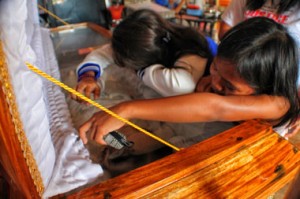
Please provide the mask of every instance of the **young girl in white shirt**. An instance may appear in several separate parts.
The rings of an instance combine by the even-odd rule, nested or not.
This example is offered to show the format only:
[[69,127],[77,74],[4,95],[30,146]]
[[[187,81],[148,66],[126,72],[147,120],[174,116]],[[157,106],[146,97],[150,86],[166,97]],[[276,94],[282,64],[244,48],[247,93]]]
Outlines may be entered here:
[[[209,74],[209,66],[217,50],[217,44],[211,39],[204,36],[192,28],[180,26],[164,19],[154,11],[148,10],[138,10],[124,19],[114,30],[111,43],[100,48],[89,54],[77,68],[78,82],[76,90],[90,97],[92,93],[96,99],[100,96],[101,87],[96,80],[103,74],[104,70],[109,64],[114,63],[122,67],[126,67],[135,70],[145,84],[163,96],[172,96],[190,93],[195,91],[197,83],[201,77]],[[73,99],[77,99],[75,95]]]

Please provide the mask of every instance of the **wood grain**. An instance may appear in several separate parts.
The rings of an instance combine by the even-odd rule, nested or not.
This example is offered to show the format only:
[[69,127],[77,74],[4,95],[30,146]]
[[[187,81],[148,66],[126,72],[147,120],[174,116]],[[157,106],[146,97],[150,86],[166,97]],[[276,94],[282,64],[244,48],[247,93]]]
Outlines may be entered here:
[[64,194],[56,197],[77,198],[188,198],[263,198],[277,191],[287,183],[295,176],[300,163],[300,154],[297,148],[274,132],[269,125],[256,121],[249,121],[186,149],[182,150],[164,158],[130,172],[104,182],[76,192],[71,194]]

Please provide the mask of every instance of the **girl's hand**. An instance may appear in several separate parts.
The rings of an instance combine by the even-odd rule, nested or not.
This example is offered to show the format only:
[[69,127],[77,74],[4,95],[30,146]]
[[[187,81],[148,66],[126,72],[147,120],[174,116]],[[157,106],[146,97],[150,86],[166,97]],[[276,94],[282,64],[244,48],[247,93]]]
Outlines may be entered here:
[[[103,136],[104,136],[112,131],[117,130],[123,126],[124,126],[124,123],[118,119],[111,116],[103,111],[99,111],[101,112],[96,112],[92,117],[79,128],[79,135],[85,145],[88,141],[88,139],[93,140],[100,144],[105,145],[106,145],[105,141],[103,140]],[[114,113],[118,114],[118,106],[116,106],[111,109]]]
[[[101,89],[99,84],[98,84],[96,79],[92,76],[90,75],[88,76],[82,76],[79,81],[76,87],[76,91],[77,91],[89,98],[91,98],[92,93],[94,97],[94,99],[98,99],[100,96]],[[73,94],[71,94],[71,98],[81,103],[87,103],[80,98]]]

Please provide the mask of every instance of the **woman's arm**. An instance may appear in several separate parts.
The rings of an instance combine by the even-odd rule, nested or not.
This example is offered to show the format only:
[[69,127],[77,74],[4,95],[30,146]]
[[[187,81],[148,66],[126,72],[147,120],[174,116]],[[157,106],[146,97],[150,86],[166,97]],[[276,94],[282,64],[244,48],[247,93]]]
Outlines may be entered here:
[[135,119],[153,120],[173,122],[196,122],[219,121],[238,121],[252,119],[262,119],[272,121],[278,120],[288,111],[289,107],[288,101],[282,97],[271,96],[267,95],[253,96],[223,96],[211,93],[194,93],[192,94],[158,99],[144,100],[129,102],[120,105],[122,112],[126,118],[130,119],[137,118]]
[[[288,111],[289,105],[286,99],[282,97],[264,95],[256,96],[222,96],[210,93],[194,93],[192,94],[158,99],[131,101],[122,103],[112,108],[111,110],[125,119],[136,119],[151,120],[173,122],[199,122],[222,121],[238,121],[252,119],[263,119],[272,122],[278,122],[283,115]],[[90,131],[91,133],[89,137],[104,145],[103,136],[114,130],[118,129],[124,125],[124,123],[110,116],[103,112],[98,112],[80,128],[80,136],[85,143],[87,140],[86,132]]]

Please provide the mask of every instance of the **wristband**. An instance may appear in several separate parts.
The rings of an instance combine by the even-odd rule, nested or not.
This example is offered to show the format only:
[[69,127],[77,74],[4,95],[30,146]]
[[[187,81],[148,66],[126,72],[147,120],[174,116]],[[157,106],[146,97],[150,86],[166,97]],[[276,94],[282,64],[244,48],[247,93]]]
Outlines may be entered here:
[[77,75],[80,76],[84,74],[89,71],[91,71],[95,72],[96,79],[97,77],[98,79],[101,75],[102,69],[99,64],[92,63],[88,62],[89,63],[86,63],[82,65],[79,66],[77,70]]

